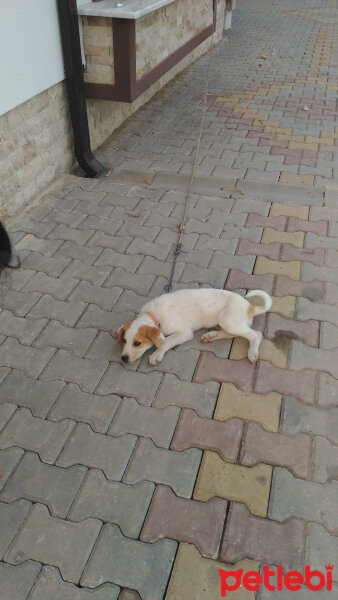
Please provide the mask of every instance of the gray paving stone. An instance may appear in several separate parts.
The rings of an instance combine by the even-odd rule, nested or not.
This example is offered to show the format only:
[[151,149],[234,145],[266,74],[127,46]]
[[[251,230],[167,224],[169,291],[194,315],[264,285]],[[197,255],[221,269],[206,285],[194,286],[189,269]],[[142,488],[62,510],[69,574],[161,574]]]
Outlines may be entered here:
[[137,438],[131,435],[124,435],[118,438],[113,437],[93,432],[88,424],[78,424],[75,429],[62,452],[56,464],[62,467],[69,467],[78,464],[96,468],[103,470],[107,478],[119,481],[122,477],[134,448]]
[[23,454],[25,452],[19,448],[10,448],[5,450],[0,450],[0,467],[1,471],[0,486],[0,491],[4,487],[6,482],[10,476]]
[[39,502],[47,505],[52,515],[65,518],[79,490],[87,471],[86,467],[75,466],[68,469],[64,469],[46,464],[41,462],[37,454],[26,452],[15,471],[7,483],[1,494],[1,500],[7,502],[12,502],[21,498],[29,499],[33,502]]
[[144,480],[153,481],[171,486],[174,492],[178,495],[183,497],[190,498],[192,493],[200,463],[202,452],[196,449],[190,449],[183,452],[177,452],[156,447],[150,439],[142,438],[139,441],[123,480],[126,483],[134,484]]
[[[104,331],[100,331],[95,339],[86,355],[86,358],[91,359],[103,359],[108,360],[111,362],[116,362],[121,363],[120,355],[121,353],[121,346],[114,338],[115,334],[113,335],[110,333]],[[129,366],[135,371],[137,367],[137,364]]]
[[[46,230],[46,236],[51,230],[53,225],[55,226],[56,223],[70,226],[75,228],[87,217],[86,213],[81,214],[73,212],[51,209],[47,216],[43,220],[45,226],[42,231]],[[30,231],[30,233],[34,233],[34,231]],[[37,231],[41,231],[38,228]],[[50,225],[48,224],[50,220]],[[79,206],[81,207],[81,203]]]
[[338,327],[330,323],[325,323],[325,322],[321,324],[320,339],[320,347],[327,349],[333,349],[338,347]]
[[59,300],[55,300],[52,295],[45,294],[30,311],[29,316],[32,317],[44,317],[61,321],[65,326],[73,327],[86,308],[85,302],[67,302]]
[[114,523],[118,525],[125,536],[133,538],[138,538],[154,491],[155,485],[150,482],[142,482],[133,486],[120,483],[107,481],[102,471],[94,469],[90,469],[80,493],[76,499],[68,518],[74,521],[82,521],[90,517],[94,517],[106,522]]
[[51,320],[45,329],[34,343],[34,347],[42,348],[51,346],[68,350],[75,356],[82,358],[91,345],[97,334],[97,330],[92,328],[80,329],[76,329],[72,327],[64,327],[59,321]]
[[77,524],[50,516],[47,507],[37,504],[32,507],[29,516],[6,556],[5,560],[11,564],[18,565],[30,559],[58,567],[64,580],[74,583],[78,583],[97,538],[102,524],[98,521],[93,519]]
[[31,344],[45,326],[47,322],[47,319],[26,319],[22,317],[15,316],[11,311],[2,310],[0,314],[0,333],[9,336],[17,338],[22,344],[29,345]]
[[101,433],[105,434],[117,410],[120,403],[120,397],[114,395],[100,396],[93,394],[82,392],[78,386],[73,384],[68,384],[52,409],[48,418],[54,421],[59,421],[68,418],[80,422],[84,422],[89,424],[95,432]]
[[42,570],[37,582],[30,596],[29,600],[105,600],[118,600],[120,588],[113,584],[109,584],[102,586],[95,590],[91,590],[84,588],[80,588],[72,584],[64,582],[57,568],[48,566],[44,566]]
[[258,214],[262,216],[268,216],[271,206],[271,202],[266,201],[254,200],[249,200],[238,198],[235,202],[231,210],[232,213],[253,213]]
[[[80,246],[85,246],[88,241],[94,234],[94,230],[88,230],[82,231],[78,229],[73,228],[64,224],[59,224],[48,236],[49,239],[63,240],[72,242]],[[87,222],[82,220],[82,223]]]
[[103,288],[112,288],[116,287],[133,290],[135,292],[142,295],[147,295],[151,288],[155,280],[155,276],[150,274],[148,275],[137,273],[131,274],[120,268],[116,268],[112,273],[107,279],[104,284]]
[[298,301],[298,305],[297,309],[296,314],[297,319],[304,321],[310,319],[314,319],[320,321],[326,321],[330,322],[334,324],[338,324],[338,306],[334,306],[329,304],[322,304],[310,301],[306,298],[301,297]]
[[[124,537],[120,532],[117,526],[106,524],[103,529],[98,543],[81,580],[81,584],[93,588],[102,583],[113,581],[121,587],[127,587],[138,591],[143,600],[158,600],[164,596],[168,580],[176,552],[177,543],[172,540],[165,539],[153,544],[148,544]],[[151,576],[149,576],[149,565],[151,565]],[[132,570],[129,565],[133,565]]]
[[329,248],[338,249],[338,242],[337,238],[323,236],[319,236],[313,233],[306,233],[305,247],[310,249],[321,248]]
[[[98,255],[102,250],[104,248],[109,248],[123,253],[130,244],[133,238],[130,236],[126,236],[120,237],[108,235],[103,232],[97,231],[89,241],[86,248],[84,250],[88,251],[89,253]],[[80,256],[73,258],[78,258],[81,260]]]
[[0,403],[10,402],[30,409],[33,415],[44,419],[65,385],[61,382],[49,382],[47,383],[26,377],[23,371],[13,369],[1,387]]
[[126,251],[127,255],[147,256],[151,256],[159,260],[166,260],[172,248],[172,243],[166,243],[148,242],[136,237]]
[[[172,267],[172,263],[169,261],[165,262],[156,260],[150,256],[145,256],[141,264],[138,269],[138,273],[150,275],[169,277],[171,272]],[[183,270],[184,266],[183,264],[178,264],[176,271],[176,277],[179,277]]]
[[[149,242],[153,242],[155,240],[161,229],[161,228],[153,224],[152,226],[144,226],[134,221],[138,221],[134,218],[133,222],[129,221],[125,222],[119,230],[117,240],[122,240],[127,235],[132,242],[132,238],[140,238],[145,241]],[[139,206],[136,211],[135,209],[135,214],[141,214],[141,210]],[[117,251],[120,248],[116,248]]]
[[14,566],[1,562],[0,563],[0,571],[1,587],[4,600],[26,600],[32,588],[41,568],[40,564],[32,561],[28,561],[18,566]]
[[78,246],[72,242],[65,242],[54,256],[57,257],[75,260],[79,260],[89,265],[92,265],[102,251],[103,245],[100,247],[96,247],[101,245],[99,244],[92,244],[92,240],[94,240],[96,233],[87,244],[91,247],[86,247]]
[[131,398],[124,398],[109,430],[109,434],[113,436],[118,436],[127,433],[134,434],[138,436],[149,437],[159,447],[169,448],[170,443],[179,417],[180,411],[179,407],[170,407],[161,410],[156,408],[152,408],[139,405],[137,401]]
[[211,418],[213,414],[220,387],[217,382],[207,382],[203,384],[190,383],[179,380],[177,376],[172,374],[166,374],[163,379],[159,390],[155,399],[152,404],[154,407],[163,408],[170,406],[184,407],[193,409],[202,417]]
[[108,361],[98,360],[89,360],[72,356],[69,351],[60,349],[57,352],[52,360],[42,374],[40,378],[44,381],[62,380],[71,383],[77,383],[83,391],[92,393],[100,380],[108,365]]
[[146,406],[150,406],[161,381],[162,374],[154,371],[146,374],[133,371],[124,367],[120,364],[112,363],[108,368],[97,388],[96,393],[103,395],[114,393],[116,395],[136,398],[138,402]]
[[219,238],[214,238],[210,236],[202,234],[198,236],[198,240],[196,244],[196,248],[202,250],[220,250],[228,255],[234,255],[238,244],[238,239],[236,238],[229,239]]
[[18,269],[11,272],[7,272],[5,278],[3,273],[2,276],[2,283],[0,289],[3,288],[4,292],[3,292],[2,296],[5,296],[5,286],[8,286],[8,289],[15,291],[20,291],[35,273],[36,272],[28,269]]
[[4,428],[7,422],[9,421],[16,409],[16,406],[12,404],[6,403],[4,403],[0,405],[0,431]]
[[291,349],[289,367],[294,370],[299,370],[305,368],[311,368],[315,365],[318,370],[329,372],[334,377],[338,379],[338,350],[329,350],[313,348],[306,345],[301,342],[292,340],[291,345]]
[[14,338],[7,338],[0,346],[0,364],[10,367],[24,370],[27,376],[35,378],[38,377],[55,353],[55,348],[38,349],[22,345]]
[[313,480],[320,483],[326,483],[332,480],[338,480],[338,447],[330,443],[330,441],[323,437],[316,437],[315,440],[313,465],[314,463],[313,472]]
[[97,285],[102,285],[112,270],[112,266],[91,266],[79,260],[73,260],[65,270],[63,273],[63,276],[68,277],[72,277],[90,282]]
[[323,220],[332,221],[338,221],[338,208],[320,207],[314,206],[310,208],[309,219],[313,221],[319,221]]
[[[334,564],[335,558],[338,554],[338,537],[330,535],[330,533],[323,527],[315,523],[310,523],[308,527],[308,534],[305,555],[305,563],[311,565],[312,570],[318,570],[323,572],[323,565]],[[334,582],[338,583],[337,569],[333,569],[332,576]]]
[[318,387],[317,394],[318,402],[319,406],[328,407],[334,406],[338,406],[338,381],[332,377],[327,373],[319,373],[318,382]]
[[284,399],[284,405],[282,415],[281,427],[283,432],[290,434],[295,434],[301,431],[311,433],[317,436],[324,436],[334,443],[338,444],[338,408],[334,407],[325,409],[305,405],[294,398],[288,397]]
[[[178,238],[178,231],[173,231],[168,228],[163,227],[160,232],[156,239],[156,242],[163,243],[170,243],[171,247],[176,246]],[[199,236],[198,234],[185,234],[184,239],[183,249],[186,251],[190,251],[194,248]]]
[[99,305],[102,309],[111,310],[124,290],[120,287],[116,287],[108,289],[102,288],[85,281],[80,281],[69,297],[69,301],[76,302],[81,301]]
[[96,305],[89,305],[88,307],[79,320],[77,324],[77,328],[88,328],[92,327],[101,331],[114,332],[123,324],[133,319],[135,315],[134,311],[123,310],[121,313],[117,312],[115,307],[115,312],[105,311]]
[[131,311],[135,313],[139,312],[146,302],[145,297],[138,294],[131,290],[125,290],[120,296],[116,303],[115,307],[118,312]]
[[[338,266],[338,251],[330,249],[326,251],[326,263],[328,267],[333,268],[337,268]],[[337,225],[338,227],[338,222]]]
[[334,481],[325,485],[302,480],[295,478],[287,470],[279,468],[275,468],[273,478],[268,516],[273,519],[280,521],[284,521],[290,517],[295,516],[305,520],[317,522],[327,528],[332,534],[337,535],[338,529],[336,514],[337,510],[338,486],[338,482]]
[[108,217],[102,218],[97,216],[97,208],[93,207],[94,214],[89,216],[79,225],[79,229],[86,231],[102,231],[110,235],[114,235],[122,224],[122,220],[116,220]]
[[56,299],[65,300],[70,293],[77,284],[77,280],[73,278],[66,278],[68,277],[59,278],[51,277],[42,272],[37,272],[28,282],[24,288],[24,292],[39,292],[52,295]]
[[[321,600],[331,600],[338,592],[338,585],[333,585],[331,590],[326,590],[325,588],[319,592],[309,590],[309,588],[304,585],[294,591],[289,591],[286,587],[281,591],[276,590],[277,582],[276,575],[274,578],[271,577],[270,581],[274,588],[273,591],[270,591],[262,585],[257,596],[257,600],[315,600],[318,598]],[[327,573],[323,569],[323,563],[320,567],[320,571],[324,574]],[[276,572],[276,568],[271,565],[270,570]],[[313,582],[314,586],[317,580],[314,577]],[[262,570],[261,573],[263,575]]]
[[26,518],[32,504],[23,498],[15,502],[8,504],[0,502],[0,558],[2,558],[10,546],[12,542]]
[[[222,231],[222,227],[223,223],[221,222],[216,223],[208,222],[201,222],[200,220],[192,218],[188,218],[186,225],[185,230],[187,234],[192,233],[205,234],[210,235],[215,237],[219,237]],[[224,215],[224,222],[226,218],[226,215]]]
[[128,272],[132,273],[136,271],[140,264],[142,260],[142,255],[137,254],[129,255],[125,254],[121,254],[108,248],[105,248],[95,263],[99,267],[109,266],[111,270],[114,267],[119,267],[124,269]]
[[16,316],[24,317],[29,311],[37,302],[41,296],[41,294],[33,292],[31,293],[25,293],[16,291],[8,290],[3,296],[1,302],[3,309],[7,309],[13,312]]
[[199,351],[190,348],[189,350],[183,345],[169,351],[168,352],[159,365],[153,366],[149,365],[149,358],[150,354],[148,352],[142,359],[137,371],[141,372],[148,373],[155,371],[174,373],[176,375],[182,380],[191,381],[199,358]]
[[313,265],[312,263],[303,262],[302,267],[302,281],[310,282],[311,281],[326,281],[338,283],[338,276],[337,269],[326,267]]
[[25,408],[21,408],[16,411],[14,416],[1,433],[0,438],[0,448],[4,449],[17,446],[25,449],[34,451],[38,453],[43,461],[52,464],[59,454],[70,434],[74,426],[74,422],[67,420],[58,423],[54,423],[32,416],[29,410]]
[[56,240],[41,239],[31,234],[27,234],[16,246],[16,251],[27,250],[43,253],[46,256],[50,256],[54,254],[63,242]]
[[[196,266],[192,264],[187,264],[184,268],[183,273],[180,278],[180,282],[188,284],[197,282],[210,285],[213,287],[221,289],[224,287],[228,273],[228,269],[224,268],[214,269],[203,269]],[[175,275],[178,277],[178,274]]]
[[210,264],[210,268],[217,269],[227,268],[230,269],[237,269],[242,272],[250,274],[252,273],[256,260],[256,256],[251,255],[243,256],[230,256],[223,252],[219,251],[215,251],[213,258]]

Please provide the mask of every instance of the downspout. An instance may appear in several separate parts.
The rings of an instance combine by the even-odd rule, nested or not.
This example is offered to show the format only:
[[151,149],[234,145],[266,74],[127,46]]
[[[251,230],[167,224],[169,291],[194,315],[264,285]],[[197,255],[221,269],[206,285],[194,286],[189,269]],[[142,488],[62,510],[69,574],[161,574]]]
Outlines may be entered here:
[[78,19],[76,0],[57,0],[63,53],[65,74],[68,94],[68,98],[74,141],[75,156],[79,165],[86,173],[91,178],[106,175],[108,171],[93,155],[91,147],[83,75],[83,71]]

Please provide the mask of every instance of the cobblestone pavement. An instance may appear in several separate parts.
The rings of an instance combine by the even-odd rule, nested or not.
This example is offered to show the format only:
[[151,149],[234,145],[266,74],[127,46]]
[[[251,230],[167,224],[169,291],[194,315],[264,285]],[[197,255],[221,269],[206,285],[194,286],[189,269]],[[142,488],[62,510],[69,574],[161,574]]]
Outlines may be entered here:
[[[238,0],[234,28],[211,53],[211,86],[200,163],[189,208],[187,225],[175,277],[175,287],[214,286],[240,292],[261,287],[273,295],[272,312],[256,319],[255,325],[264,335],[258,363],[251,366],[246,357],[247,344],[241,338],[202,345],[199,331],[192,341],[168,353],[160,366],[150,367],[146,358],[124,369],[112,332],[135,314],[148,299],[162,293],[169,275],[201,118],[201,95],[209,58],[203,57],[136,115],[100,149],[100,156],[116,168],[109,178],[91,181],[70,175],[37,205],[7,224],[23,266],[2,282],[0,324],[0,600],[215,600],[222,597],[218,569],[258,571],[265,566],[304,571],[305,564],[326,574],[325,565],[335,563],[338,551],[338,338],[337,277],[338,257],[338,184],[334,188],[336,130],[332,103],[336,95],[336,69],[330,51],[337,39],[336,2]],[[242,587],[226,595],[231,600],[312,600],[318,591],[249,591]],[[338,575],[333,569],[334,591],[321,593],[321,599],[337,597]]]

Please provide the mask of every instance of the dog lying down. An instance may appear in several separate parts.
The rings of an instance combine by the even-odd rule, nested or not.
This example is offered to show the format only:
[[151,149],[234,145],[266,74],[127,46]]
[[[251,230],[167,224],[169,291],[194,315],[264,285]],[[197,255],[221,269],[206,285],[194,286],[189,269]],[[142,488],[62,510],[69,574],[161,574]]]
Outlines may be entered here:
[[252,362],[257,361],[259,348],[263,335],[251,328],[253,317],[264,313],[271,309],[272,302],[270,296],[263,290],[254,290],[248,293],[245,299],[236,293],[224,290],[207,288],[199,289],[185,289],[169,294],[165,294],[148,302],[134,321],[127,323],[117,330],[117,340],[123,343],[121,358],[124,363],[133,363],[138,359],[149,349],[155,345],[156,349],[149,357],[149,364],[154,365],[159,364],[168,350],[192,339],[195,331],[202,328],[220,328],[206,333],[200,339],[205,343],[226,338],[243,337],[249,340],[248,358]]

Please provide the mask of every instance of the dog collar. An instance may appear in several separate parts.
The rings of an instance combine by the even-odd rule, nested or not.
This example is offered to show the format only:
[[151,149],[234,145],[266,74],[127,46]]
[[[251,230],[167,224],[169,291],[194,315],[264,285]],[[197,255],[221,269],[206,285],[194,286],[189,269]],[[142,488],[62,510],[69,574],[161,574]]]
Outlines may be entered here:
[[155,326],[160,327],[160,323],[158,321],[154,316],[154,315],[148,312],[145,312],[146,315],[154,322]]

